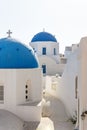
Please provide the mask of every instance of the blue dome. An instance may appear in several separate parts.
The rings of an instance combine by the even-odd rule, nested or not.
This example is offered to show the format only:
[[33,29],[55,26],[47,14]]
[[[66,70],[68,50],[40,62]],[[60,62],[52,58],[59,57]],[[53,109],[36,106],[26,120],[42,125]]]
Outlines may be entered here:
[[20,68],[18,69],[25,68],[38,68],[39,66],[38,61],[32,49],[27,47],[18,41],[15,40],[10,38],[2,38],[4,39],[0,39],[0,68],[12,68],[14,69],[17,68],[15,69]]
[[47,32],[39,32],[41,33],[37,33],[32,39],[31,42],[46,41],[48,41],[57,42],[56,38],[51,34]]

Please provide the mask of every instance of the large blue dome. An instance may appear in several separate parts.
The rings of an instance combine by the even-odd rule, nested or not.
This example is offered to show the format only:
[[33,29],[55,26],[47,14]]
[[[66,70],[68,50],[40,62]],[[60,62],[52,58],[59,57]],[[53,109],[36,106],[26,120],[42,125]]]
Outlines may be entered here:
[[56,38],[51,34],[47,32],[40,32],[35,35],[34,36],[31,41],[32,42],[44,41],[48,41],[57,42]]
[[27,68],[35,68],[39,67],[38,61],[35,55],[35,54],[32,49],[27,47],[18,41],[15,40],[10,38],[2,38],[4,39],[0,39],[0,68],[11,68],[15,69],[20,68],[18,69]]

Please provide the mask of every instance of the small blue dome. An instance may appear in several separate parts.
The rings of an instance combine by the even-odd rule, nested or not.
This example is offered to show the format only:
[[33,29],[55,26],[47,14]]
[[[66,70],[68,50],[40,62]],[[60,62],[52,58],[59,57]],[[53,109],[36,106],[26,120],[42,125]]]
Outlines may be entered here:
[[39,66],[38,61],[32,49],[27,47],[18,41],[15,40],[10,38],[2,38],[4,39],[0,39],[0,68],[8,68],[12,69],[11,68],[15,69],[16,67],[16,69],[19,68],[19,69],[24,68],[38,68]]
[[36,36],[35,34],[31,41],[32,42],[44,41],[48,41],[57,42],[56,38],[51,34],[47,32],[39,32],[41,33],[37,33]]

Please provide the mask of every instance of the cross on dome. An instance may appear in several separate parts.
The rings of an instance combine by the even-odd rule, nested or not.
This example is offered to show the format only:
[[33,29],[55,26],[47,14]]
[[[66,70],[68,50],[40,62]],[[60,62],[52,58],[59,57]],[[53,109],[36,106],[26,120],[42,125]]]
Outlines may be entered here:
[[10,38],[12,33],[9,29],[7,33],[8,34],[8,38],[9,36]]
[[43,32],[45,32],[45,28],[43,28]]

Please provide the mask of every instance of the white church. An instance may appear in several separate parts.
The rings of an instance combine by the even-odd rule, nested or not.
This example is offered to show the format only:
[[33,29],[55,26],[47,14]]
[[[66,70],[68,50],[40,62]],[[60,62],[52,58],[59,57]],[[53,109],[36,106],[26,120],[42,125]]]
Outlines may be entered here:
[[[41,109],[42,91],[42,76],[41,69],[39,66],[38,60],[35,53],[34,52],[31,47],[28,47],[26,46],[22,43],[16,40],[11,38],[12,37],[6,37],[8,38],[4,38],[0,39],[0,114],[1,112],[0,117],[2,114],[2,117],[0,121],[0,130],[9,129],[13,130],[14,127],[18,127],[14,130],[23,130],[23,124],[22,121],[24,121],[28,122],[31,121],[40,121],[41,117]],[[13,128],[11,128],[7,125],[14,124],[15,119],[14,121],[13,119],[16,118],[16,122],[18,122],[19,127],[13,125]],[[4,116],[8,117],[9,118],[5,121],[3,126],[3,121],[2,121]],[[21,121],[19,121],[17,120],[19,119],[23,120]],[[5,128],[6,125],[6,127],[8,126],[8,128]],[[6,113],[6,115],[3,114]],[[7,121],[11,120],[10,121],[10,122]]]
[[[82,38],[78,44],[74,44],[69,47],[65,47],[65,53],[60,55],[59,50],[59,43],[55,37],[51,34],[47,32],[43,31],[36,34],[32,39],[28,46],[10,37],[10,31],[8,36],[9,37],[0,39],[0,115],[2,119],[0,123],[0,129],[4,130],[5,125],[1,122],[3,122],[3,117],[9,117],[8,121],[4,119],[4,122],[7,123],[6,127],[8,126],[9,127],[5,130],[10,130],[8,129],[14,130],[24,130],[23,126],[24,122],[35,121],[40,121],[41,119],[42,107],[42,98],[43,90],[48,93],[60,99],[64,104],[65,105],[68,117],[74,119],[72,120],[76,121],[75,130],[87,130],[87,93],[86,95],[87,87],[87,52],[87,37]],[[18,123],[18,125],[15,129],[14,126],[11,128],[8,125],[10,119],[10,123],[14,124],[15,123],[16,122],[12,123],[14,117]]]
[[87,93],[86,95],[87,87],[87,57],[86,59],[87,51],[87,37],[82,38],[78,44],[72,44],[71,46],[67,46],[65,49],[65,51],[64,55],[59,53],[59,44],[55,37],[51,34],[47,32],[39,32],[41,33],[37,33],[32,39],[30,43],[30,44],[36,53],[38,57],[39,61],[43,71],[43,75],[45,79],[44,81],[45,91],[58,98],[61,99],[65,106],[69,117],[72,117],[73,121],[76,121],[76,124],[75,129],[78,130],[87,130]]
[[[54,75],[58,73],[58,74],[62,75],[63,71],[64,71],[64,67],[66,62],[66,57],[65,59],[64,55],[59,54],[59,44],[56,39],[53,35],[47,32],[43,32],[45,31],[41,32],[35,35],[32,39],[30,43],[30,44],[36,53],[38,57],[40,64],[40,65],[43,69],[43,74],[46,75],[44,74],[49,75]],[[56,67],[53,67],[54,66]]]

